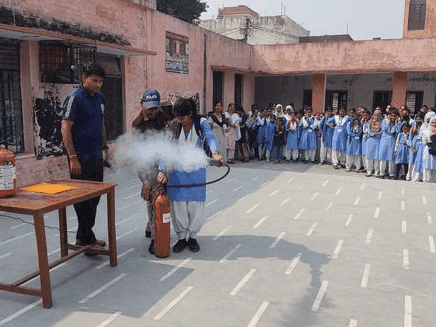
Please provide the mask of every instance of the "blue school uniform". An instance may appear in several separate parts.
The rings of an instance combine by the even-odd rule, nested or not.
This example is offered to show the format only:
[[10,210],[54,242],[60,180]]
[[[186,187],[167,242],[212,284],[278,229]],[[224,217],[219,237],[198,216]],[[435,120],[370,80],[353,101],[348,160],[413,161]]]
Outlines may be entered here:
[[338,116],[331,117],[328,121],[329,124],[333,124],[335,127],[332,140],[332,146],[333,150],[341,152],[346,152],[348,135],[347,130],[346,131],[347,125],[348,121],[349,123],[348,116],[341,117],[337,115]]
[[257,146],[264,145],[265,141],[264,137],[265,131],[267,124],[266,118],[259,118],[256,124],[258,127],[258,131],[256,139],[256,143],[259,145]]
[[370,128],[370,124],[368,123],[362,123],[362,156],[366,156],[367,146],[367,142],[369,137],[368,136],[368,132]]
[[362,136],[362,127],[360,124],[357,130],[357,132],[351,124],[348,124],[347,128],[348,138],[348,142],[346,154],[348,155],[355,156],[361,156],[362,154],[362,144],[361,140]]
[[300,131],[298,122],[295,122],[295,126],[292,127],[294,128],[288,126],[288,124],[286,124],[287,137],[286,146],[288,150],[298,150],[299,142],[299,131]]
[[276,123],[275,121],[271,121],[266,124],[264,135],[265,142],[264,142],[266,149],[267,150],[271,152],[274,145],[274,138]]
[[[417,141],[421,139],[420,138],[419,134],[415,135],[410,130],[409,135],[408,143],[409,147],[409,164],[415,164],[416,157],[419,144],[417,144]],[[413,151],[413,149],[416,149],[416,152]]]
[[319,125],[319,130],[321,135],[322,143],[325,148],[332,148],[332,142],[334,131],[334,127],[332,124],[328,123],[328,119],[332,117],[323,117]]
[[398,134],[396,141],[396,147],[395,145],[396,151],[395,160],[395,164],[408,164],[409,162],[409,153],[410,149],[409,144],[410,144],[409,139],[409,135],[404,135],[404,133],[400,133],[402,134]]
[[299,149],[302,150],[316,150],[317,148],[317,136],[315,130],[315,124],[316,120],[315,117],[312,117],[307,120],[304,116],[300,124],[301,134],[299,144]]
[[415,137],[412,144],[417,150],[417,152],[414,163],[414,172],[418,172],[419,173],[423,172],[423,167],[424,169],[423,162],[423,156],[424,146],[422,142],[422,135],[419,134],[419,135]]
[[381,135],[376,135],[374,131],[370,128],[369,128],[367,132],[366,150],[365,151],[367,160],[379,160],[379,149],[380,145]]
[[396,130],[397,126],[395,123],[391,123],[386,120],[383,120],[382,125],[382,136],[380,141],[379,156],[379,160],[383,160],[390,161],[394,160],[393,153],[395,148],[396,136]]

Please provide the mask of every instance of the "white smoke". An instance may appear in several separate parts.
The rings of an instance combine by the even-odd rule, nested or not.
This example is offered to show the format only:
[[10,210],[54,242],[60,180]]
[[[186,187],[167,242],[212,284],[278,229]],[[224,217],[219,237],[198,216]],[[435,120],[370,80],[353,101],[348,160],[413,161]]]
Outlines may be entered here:
[[117,167],[118,166],[133,164],[136,169],[146,171],[151,169],[156,166],[159,162],[164,161],[167,172],[175,169],[179,170],[190,171],[205,167],[208,163],[208,158],[204,150],[190,144],[181,144],[177,141],[171,141],[164,132],[148,132],[142,133],[128,133],[119,137],[116,142],[116,147],[112,159]]

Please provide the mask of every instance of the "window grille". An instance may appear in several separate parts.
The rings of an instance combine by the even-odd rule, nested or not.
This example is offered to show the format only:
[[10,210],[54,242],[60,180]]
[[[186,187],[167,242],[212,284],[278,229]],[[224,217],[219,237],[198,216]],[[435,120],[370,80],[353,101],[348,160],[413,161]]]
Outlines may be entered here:
[[411,0],[410,3],[409,8],[409,12],[408,29],[411,30],[421,30],[425,28],[426,8],[426,1],[424,0]]
[[80,83],[83,71],[83,67],[85,64],[95,62],[96,54],[96,47],[58,42],[40,42],[39,45],[40,76],[41,82],[48,83],[71,84],[75,84]]
[[24,152],[24,141],[22,115],[22,107],[20,83],[19,58],[19,44],[16,42],[0,40],[0,58],[3,58],[0,62],[0,142],[7,141],[9,148],[16,153]]

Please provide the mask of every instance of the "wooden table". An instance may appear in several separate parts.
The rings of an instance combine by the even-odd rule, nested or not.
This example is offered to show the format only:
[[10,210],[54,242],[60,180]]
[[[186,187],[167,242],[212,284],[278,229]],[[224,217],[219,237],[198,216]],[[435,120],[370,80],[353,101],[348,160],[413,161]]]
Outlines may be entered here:
[[[117,260],[115,222],[115,188],[116,184],[111,182],[99,182],[67,179],[65,180],[51,181],[50,184],[60,184],[74,187],[74,188],[60,193],[54,194],[39,193],[26,191],[21,188],[14,197],[0,198],[0,210],[17,213],[33,215],[38,256],[39,270],[32,273],[10,284],[6,284],[0,283],[0,290],[4,290],[29,295],[42,297],[43,307],[49,309],[52,305],[52,295],[49,271],[52,268],[90,249],[93,253],[110,256],[110,266],[117,266]],[[72,244],[68,244],[66,210],[67,206],[104,194],[107,194],[108,244],[109,242],[109,249],[95,249],[90,246],[77,246]],[[61,258],[49,264],[48,259],[44,220],[44,214],[54,210],[58,210],[60,235],[60,246]],[[41,288],[30,288],[21,285],[38,276],[40,276]],[[69,254],[69,249],[73,250]]]

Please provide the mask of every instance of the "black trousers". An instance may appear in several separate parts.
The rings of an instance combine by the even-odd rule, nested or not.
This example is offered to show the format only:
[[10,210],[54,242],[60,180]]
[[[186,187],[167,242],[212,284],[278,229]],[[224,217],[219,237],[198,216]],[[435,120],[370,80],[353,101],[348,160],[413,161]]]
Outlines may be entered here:
[[[78,220],[78,227],[76,235],[76,240],[80,240],[85,244],[93,244],[96,240],[95,234],[92,230],[95,224],[95,220],[97,211],[97,207],[100,200],[100,196],[78,203],[74,205]],[[102,158],[88,158],[84,159],[79,157],[82,173],[80,176],[74,175],[70,175],[71,179],[87,180],[92,181],[103,181],[103,162]]]

